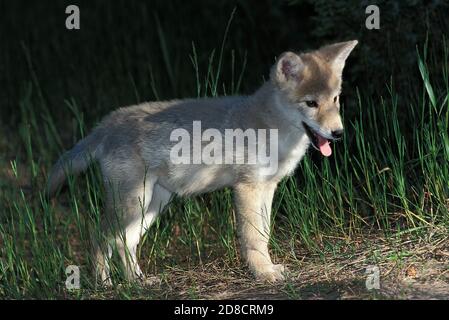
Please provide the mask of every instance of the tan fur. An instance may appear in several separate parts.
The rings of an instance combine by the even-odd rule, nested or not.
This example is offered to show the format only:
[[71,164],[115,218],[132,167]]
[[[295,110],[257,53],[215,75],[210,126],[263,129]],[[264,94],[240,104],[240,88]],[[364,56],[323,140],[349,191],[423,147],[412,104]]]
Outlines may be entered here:
[[280,265],[274,265],[271,260],[268,250],[268,244],[270,235],[271,215],[271,209],[272,201],[276,187],[276,183],[261,183],[257,184],[240,184],[234,187],[235,195],[235,199],[238,221],[238,230],[241,246],[241,254],[248,263],[249,267],[256,277],[271,281],[283,280],[284,267]]

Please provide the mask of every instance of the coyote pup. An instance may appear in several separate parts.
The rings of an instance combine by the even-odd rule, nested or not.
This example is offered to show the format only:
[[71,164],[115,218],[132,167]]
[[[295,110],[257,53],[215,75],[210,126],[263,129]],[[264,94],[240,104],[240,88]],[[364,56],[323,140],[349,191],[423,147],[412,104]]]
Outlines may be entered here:
[[[93,239],[97,275],[104,283],[110,283],[108,262],[115,246],[125,267],[126,276],[131,281],[145,279],[137,262],[136,251],[141,235],[148,229],[170,200],[173,193],[183,196],[207,192],[226,187],[232,187],[234,191],[241,253],[256,278],[272,282],[284,279],[284,266],[272,262],[268,249],[272,200],[277,185],[281,179],[292,173],[310,145],[327,157],[332,153],[330,142],[342,138],[343,127],[339,112],[339,98],[345,61],[358,42],[354,40],[325,46],[315,51],[300,54],[285,52],[277,60],[271,71],[269,80],[251,96],[238,96],[215,98],[191,99],[144,103],[116,110],[102,120],[92,133],[80,141],[60,158],[52,170],[48,183],[48,192],[51,196],[64,181],[68,172],[77,173],[84,171],[92,160],[98,161],[102,172],[106,193],[106,212],[102,222],[106,240]],[[194,121],[200,121],[202,128],[215,130],[222,134],[227,129],[242,130],[277,129],[277,165],[275,171],[267,175],[265,164],[257,162],[252,164],[244,163],[235,164],[174,163],[171,159],[171,151],[176,142],[171,139],[171,132],[180,128],[191,133]],[[252,152],[248,146],[244,151],[247,156]]]

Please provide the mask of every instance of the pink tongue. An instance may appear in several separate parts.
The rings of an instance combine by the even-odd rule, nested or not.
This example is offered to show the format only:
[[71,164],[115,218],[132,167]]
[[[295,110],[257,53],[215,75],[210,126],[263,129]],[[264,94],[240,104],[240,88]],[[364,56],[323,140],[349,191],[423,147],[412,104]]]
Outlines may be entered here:
[[326,139],[318,135],[317,136],[318,142],[318,146],[323,156],[329,157],[332,153],[332,152],[329,141]]

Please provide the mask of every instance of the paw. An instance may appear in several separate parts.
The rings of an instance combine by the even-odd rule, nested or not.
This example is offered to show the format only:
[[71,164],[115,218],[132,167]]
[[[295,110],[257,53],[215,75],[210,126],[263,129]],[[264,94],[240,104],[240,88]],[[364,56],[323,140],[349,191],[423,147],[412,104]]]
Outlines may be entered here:
[[140,282],[142,285],[151,286],[160,285],[162,281],[161,280],[159,277],[155,276],[144,276],[139,278]]
[[274,270],[279,272],[285,276],[285,274],[287,271],[286,267],[284,265],[280,264],[275,264],[277,265],[273,265],[273,268]]
[[95,275],[95,284],[101,287],[109,288],[113,286],[112,280],[109,274],[109,273],[104,270],[97,270],[97,271]]
[[113,287],[112,279],[109,277],[105,278],[101,277],[102,278],[97,278],[96,283],[101,287],[105,288],[109,288]]
[[267,282],[273,283],[278,282],[285,281],[285,268],[282,264],[278,264],[276,265],[272,265],[265,268],[261,270],[256,270],[255,274],[256,278],[256,279]]
[[140,286],[151,286],[160,285],[162,281],[159,277],[155,276],[145,276],[144,274],[140,273],[138,274],[133,274],[133,276],[127,278],[127,282],[131,284],[134,284]]

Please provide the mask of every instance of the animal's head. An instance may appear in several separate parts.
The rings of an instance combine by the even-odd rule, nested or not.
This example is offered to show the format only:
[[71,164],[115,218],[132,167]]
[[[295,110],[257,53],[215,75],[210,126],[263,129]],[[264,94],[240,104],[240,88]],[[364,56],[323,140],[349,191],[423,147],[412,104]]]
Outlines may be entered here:
[[343,126],[340,114],[339,96],[341,89],[343,69],[347,58],[358,42],[355,40],[328,45],[312,52],[299,54],[288,52],[283,53],[278,59],[271,72],[270,78],[276,89],[280,108],[285,115],[292,123],[299,127],[303,126],[311,141],[312,145],[325,156],[330,156],[332,151],[328,142],[342,138]]

